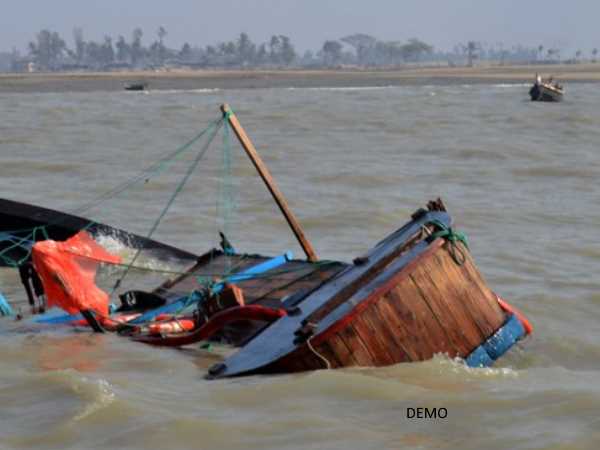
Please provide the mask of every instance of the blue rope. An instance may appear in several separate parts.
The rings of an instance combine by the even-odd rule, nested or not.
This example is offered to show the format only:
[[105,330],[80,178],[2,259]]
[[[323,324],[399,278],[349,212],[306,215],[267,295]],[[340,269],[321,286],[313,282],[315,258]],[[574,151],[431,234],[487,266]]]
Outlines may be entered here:
[[[31,233],[24,237],[15,236],[14,234],[4,233],[3,234],[9,237],[0,240],[11,242],[12,244],[5,248],[0,253],[0,258],[8,267],[18,267],[28,260],[31,254],[33,244],[38,230],[41,230],[43,235],[47,240],[48,236],[46,230],[42,227],[35,227]],[[16,260],[5,255],[16,248],[19,248],[25,251],[26,255],[17,260]]]
[[8,316],[13,315],[13,311],[5,297],[0,293],[0,315],[4,316]]

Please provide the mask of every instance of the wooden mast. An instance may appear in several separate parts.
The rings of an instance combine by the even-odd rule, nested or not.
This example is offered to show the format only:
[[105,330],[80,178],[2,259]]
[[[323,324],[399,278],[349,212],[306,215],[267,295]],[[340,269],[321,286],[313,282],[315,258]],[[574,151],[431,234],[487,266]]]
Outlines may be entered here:
[[318,259],[313,247],[306,237],[298,221],[289,207],[282,193],[277,186],[268,169],[264,163],[235,115],[228,104],[222,104],[221,109],[225,118],[229,123],[246,153],[254,165],[291,228],[299,243],[310,262],[316,262]]

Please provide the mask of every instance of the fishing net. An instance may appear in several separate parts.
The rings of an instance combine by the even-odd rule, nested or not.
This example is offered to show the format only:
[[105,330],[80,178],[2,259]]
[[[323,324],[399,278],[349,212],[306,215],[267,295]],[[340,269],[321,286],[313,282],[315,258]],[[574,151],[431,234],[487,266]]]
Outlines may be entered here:
[[[184,283],[188,292],[173,291],[173,295],[182,296],[179,303],[163,292],[165,299],[177,305],[176,313],[194,307],[202,296],[196,292],[211,293],[223,283],[234,280],[238,272],[248,265],[247,255],[238,255],[228,240],[236,208],[236,186],[232,172],[233,158],[229,112],[213,122],[186,143],[129,179],[70,212],[80,214],[97,209],[106,217],[109,200],[112,206],[124,197],[128,207],[135,203],[141,208],[124,215],[134,227],[144,227],[144,234],[137,235],[104,225],[92,219],[69,216],[56,212],[56,219],[49,219],[28,229],[13,230],[4,234],[7,238],[0,247],[0,259],[5,265],[20,266],[31,261],[42,282],[47,299],[47,306],[57,306],[72,314],[84,310],[92,310],[103,316],[107,316],[117,297],[122,298],[132,291],[141,291],[165,285],[182,276],[195,278],[195,283]],[[216,240],[220,238],[221,251],[210,251],[203,256],[202,270],[191,271],[197,262],[198,256],[152,240],[165,218],[178,212],[173,206],[185,189],[191,194],[178,202],[185,220],[192,221],[189,214],[190,200],[198,198],[198,188],[204,189],[201,195],[208,197],[209,182],[213,181],[214,177],[197,178],[194,188],[188,183],[220,130],[223,131],[217,170],[220,176],[216,180],[214,229],[210,230]],[[187,225],[187,230],[194,229],[193,233],[186,232],[186,236],[191,235],[206,248],[207,241],[197,228]],[[67,236],[72,236],[63,242],[64,236],[56,237],[57,228],[67,226]],[[194,216],[200,215],[200,224],[210,222],[207,215],[199,214],[194,201]],[[249,273],[247,277],[260,278],[279,274]],[[150,259],[157,255],[164,256],[159,263]],[[162,174],[168,179],[151,183]],[[16,250],[20,251],[18,260],[11,257]],[[167,197],[164,201],[157,197],[162,194]],[[147,207],[151,213],[141,211]],[[145,196],[151,203],[143,201]]]
[[[219,160],[220,174],[217,180],[215,214],[213,231],[216,240],[221,234],[221,244],[226,258],[234,252],[226,237],[229,233],[235,203],[233,194],[231,136],[228,121],[224,116],[211,122],[188,141],[120,184],[78,207],[72,209],[69,214],[90,214],[94,209],[106,217],[108,203],[117,208],[120,199],[130,206],[132,198],[140,199],[149,195],[152,203],[141,202],[157,212],[157,206],[161,206],[160,213],[144,214],[137,210],[135,216],[149,218],[150,224],[142,225],[149,220],[137,220],[133,225],[147,230],[140,236],[106,226],[92,219],[74,218],[80,221],[70,234],[64,227],[70,228],[73,217],[60,213],[43,224],[0,233],[0,260],[2,265],[16,267],[33,264],[41,279],[49,306],[57,306],[72,314],[84,309],[91,309],[103,315],[108,314],[110,304],[117,295],[133,288],[136,283],[142,288],[159,285],[168,278],[185,273],[195,261],[195,255],[152,241],[153,236],[190,180],[219,131],[223,129],[222,150]],[[216,278],[225,278],[234,268],[230,262],[213,275],[207,266],[206,280],[198,280],[209,284]],[[157,185],[167,187],[172,183],[173,188],[157,190]],[[63,242],[64,235],[68,236],[81,230],[76,234]],[[167,195],[164,201],[158,197],[163,194]],[[207,187],[204,177],[201,187]],[[180,204],[185,205],[185,198]]]

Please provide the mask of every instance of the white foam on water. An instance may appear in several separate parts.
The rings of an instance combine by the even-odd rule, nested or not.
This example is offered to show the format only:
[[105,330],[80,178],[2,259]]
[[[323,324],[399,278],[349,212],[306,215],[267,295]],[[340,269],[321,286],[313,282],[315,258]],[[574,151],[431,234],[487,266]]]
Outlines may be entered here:
[[493,84],[492,87],[499,88],[515,88],[530,87],[532,83],[501,83],[499,84]]
[[[138,250],[111,235],[99,235],[95,237],[96,242],[112,254],[119,255],[122,259],[121,265],[125,265],[131,263]],[[132,269],[138,268],[145,269],[149,271],[164,272],[176,272],[181,268],[176,265],[177,261],[168,261],[160,260],[151,256],[148,251],[142,250],[136,259]]]
[[203,88],[199,89],[175,89],[153,90],[148,90],[143,92],[147,95],[153,95],[178,94],[182,93],[195,94],[211,94],[215,93],[220,92],[220,88]]
[[111,385],[107,380],[101,379],[93,380],[83,377],[80,382],[74,386],[75,393],[82,393],[86,397],[90,397],[89,401],[81,412],[74,417],[73,421],[78,422],[109,406],[115,400],[116,396]]
[[290,87],[286,90],[297,90],[320,91],[343,92],[362,91],[366,91],[381,90],[398,88],[395,86],[357,86],[355,87],[350,86],[346,87]]

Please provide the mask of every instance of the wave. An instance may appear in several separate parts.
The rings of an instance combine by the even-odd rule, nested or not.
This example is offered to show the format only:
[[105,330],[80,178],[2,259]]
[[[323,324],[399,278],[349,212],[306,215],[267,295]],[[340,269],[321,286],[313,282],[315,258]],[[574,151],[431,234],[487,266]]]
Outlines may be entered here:
[[148,95],[171,94],[189,93],[196,94],[209,94],[216,93],[222,90],[218,88],[199,88],[197,89],[172,89],[152,90],[152,89],[144,91],[144,94]]
[[298,90],[321,91],[338,91],[343,92],[362,91],[381,90],[398,88],[398,86],[394,86],[388,85],[390,86],[349,86],[327,87],[290,87],[285,89],[290,90]]
[[541,166],[536,167],[520,168],[512,170],[513,175],[520,177],[535,177],[558,178],[594,179],[597,179],[598,175],[597,170],[588,168]]
[[72,418],[73,422],[78,422],[111,405],[115,400],[115,394],[111,385],[107,380],[101,379],[94,380],[83,376],[80,381],[72,387],[75,393],[82,397],[85,402],[84,408],[76,415]]
[[493,84],[490,86],[497,88],[515,88],[530,87],[532,83],[501,83],[499,84]]
[[[53,173],[72,173],[81,169],[81,165],[76,163],[62,162],[38,161],[29,159],[25,160],[8,160],[2,162],[3,177],[11,177],[32,176],[40,174]],[[4,141],[0,141],[0,143],[5,143]]]

